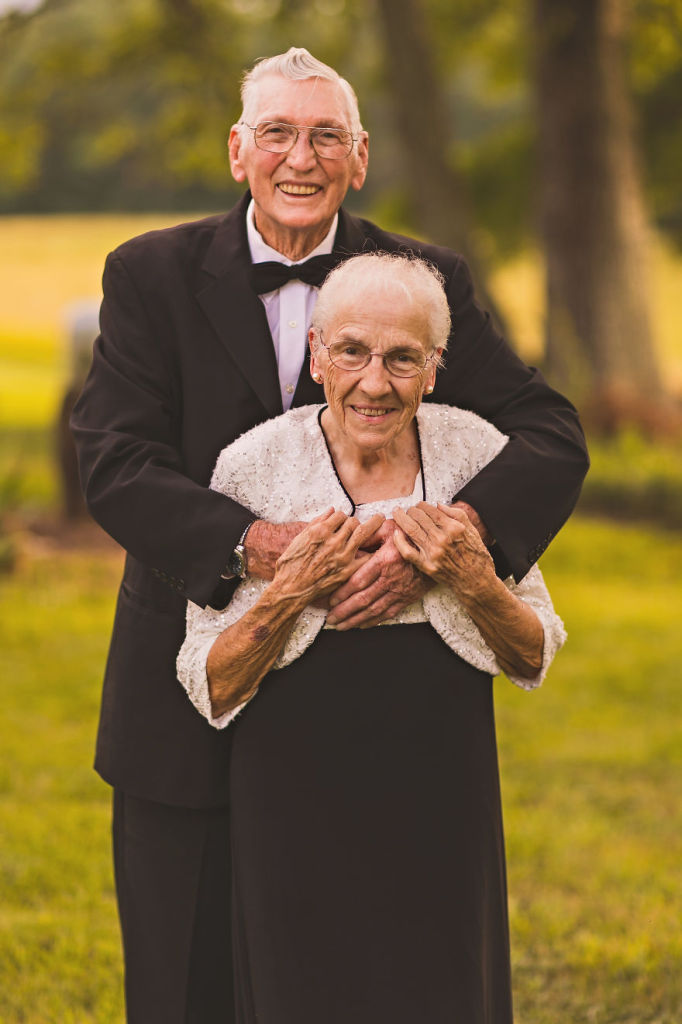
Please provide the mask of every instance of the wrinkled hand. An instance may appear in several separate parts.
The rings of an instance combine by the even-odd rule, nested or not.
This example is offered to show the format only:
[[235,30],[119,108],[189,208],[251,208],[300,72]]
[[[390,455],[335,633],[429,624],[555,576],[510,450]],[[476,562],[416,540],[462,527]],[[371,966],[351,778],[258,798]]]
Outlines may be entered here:
[[493,561],[476,528],[462,509],[439,503],[436,507],[422,501],[405,512],[398,508],[393,511],[398,528],[393,539],[397,548],[403,558],[433,580],[448,585],[461,597],[468,597],[481,590],[485,582],[495,575]]
[[274,576],[277,559],[281,556],[292,541],[308,524],[299,521],[280,524],[275,524],[262,520],[255,520],[248,531],[245,543],[249,575],[272,581]]
[[296,536],[276,562],[273,586],[278,593],[305,606],[333,592],[355,572],[358,567],[370,559],[370,555],[359,550],[370,540],[385,519],[379,513],[363,524],[332,508],[314,519]]
[[465,502],[461,501],[454,501],[451,507],[462,509],[467,515],[470,521],[478,532],[486,547],[490,548],[494,541],[494,538],[481,518],[476,510],[472,506]]
[[341,630],[357,627],[368,628],[396,615],[405,607],[420,599],[432,585],[413,565],[405,561],[394,542],[395,522],[387,519],[372,539],[374,546],[378,542],[379,546],[331,597],[329,603],[332,610],[327,619],[328,623]]

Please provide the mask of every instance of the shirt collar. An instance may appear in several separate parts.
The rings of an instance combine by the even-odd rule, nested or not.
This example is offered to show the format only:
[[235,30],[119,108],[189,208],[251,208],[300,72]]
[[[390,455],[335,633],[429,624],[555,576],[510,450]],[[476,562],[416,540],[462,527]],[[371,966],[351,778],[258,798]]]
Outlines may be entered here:
[[[271,261],[279,262],[289,266],[298,261],[294,261],[289,259],[270,246],[265,242],[255,226],[255,205],[252,198],[247,209],[246,218],[247,235],[252,263]],[[332,253],[335,238],[338,224],[338,211],[326,236],[312,252],[307,255],[306,259],[319,255]]]

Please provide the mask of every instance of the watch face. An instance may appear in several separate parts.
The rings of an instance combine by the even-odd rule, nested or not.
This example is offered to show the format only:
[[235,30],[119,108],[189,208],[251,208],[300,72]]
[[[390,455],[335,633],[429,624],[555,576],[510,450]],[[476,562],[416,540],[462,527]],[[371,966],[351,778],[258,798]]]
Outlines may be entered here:
[[242,577],[245,575],[246,565],[246,561],[244,555],[244,547],[238,546],[231,554],[228,564],[229,569],[232,574]]

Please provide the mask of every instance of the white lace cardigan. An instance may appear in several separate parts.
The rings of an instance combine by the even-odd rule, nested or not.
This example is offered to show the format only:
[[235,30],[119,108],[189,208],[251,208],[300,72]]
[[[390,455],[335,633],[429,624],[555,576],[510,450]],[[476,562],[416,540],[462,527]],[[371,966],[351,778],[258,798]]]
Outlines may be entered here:
[[[423,498],[430,503],[447,502],[502,449],[509,439],[474,413],[447,406],[432,404],[420,406],[417,415],[422,471],[412,496],[355,507],[338,477],[318,420],[322,405],[299,407],[250,430],[221,452],[210,484],[269,522],[308,521],[331,506],[364,520],[378,510],[386,514],[399,503],[407,508]],[[248,702],[216,718],[212,716],[206,670],[207,656],[217,636],[246,613],[260,597],[268,582],[248,577],[236,590],[229,605],[224,610],[204,609],[188,601],[186,637],[177,659],[178,677],[196,708],[217,728],[224,728]],[[399,623],[428,621],[455,653],[475,667],[494,676],[501,671],[495,655],[451,590],[441,584],[381,627]],[[519,585],[510,576],[505,585],[534,609],[544,628],[543,666],[535,679],[509,677],[524,690],[539,687],[557,650],[562,646],[566,636],[562,622],[556,614],[539,568],[533,567]],[[325,625],[326,611],[309,606],[298,618],[273,667],[281,668],[301,655]]]

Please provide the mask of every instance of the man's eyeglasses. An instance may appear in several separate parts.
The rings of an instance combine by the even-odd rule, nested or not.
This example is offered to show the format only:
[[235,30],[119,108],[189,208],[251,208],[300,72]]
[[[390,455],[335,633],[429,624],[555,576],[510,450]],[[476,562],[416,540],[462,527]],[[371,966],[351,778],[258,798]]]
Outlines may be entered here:
[[397,377],[406,378],[414,377],[423,372],[427,365],[437,354],[436,350],[426,357],[422,351],[407,347],[392,349],[384,353],[372,351],[363,344],[350,341],[342,341],[325,344],[320,334],[320,342],[327,351],[332,364],[339,369],[349,371],[357,371],[366,367],[375,356],[381,358],[388,373]]
[[259,149],[274,153],[288,153],[296,144],[301,131],[307,131],[315,153],[320,157],[326,159],[343,159],[349,156],[358,137],[353,136],[351,132],[344,129],[329,127],[309,127],[266,121],[253,126],[243,123],[246,127],[253,131],[255,144]]

